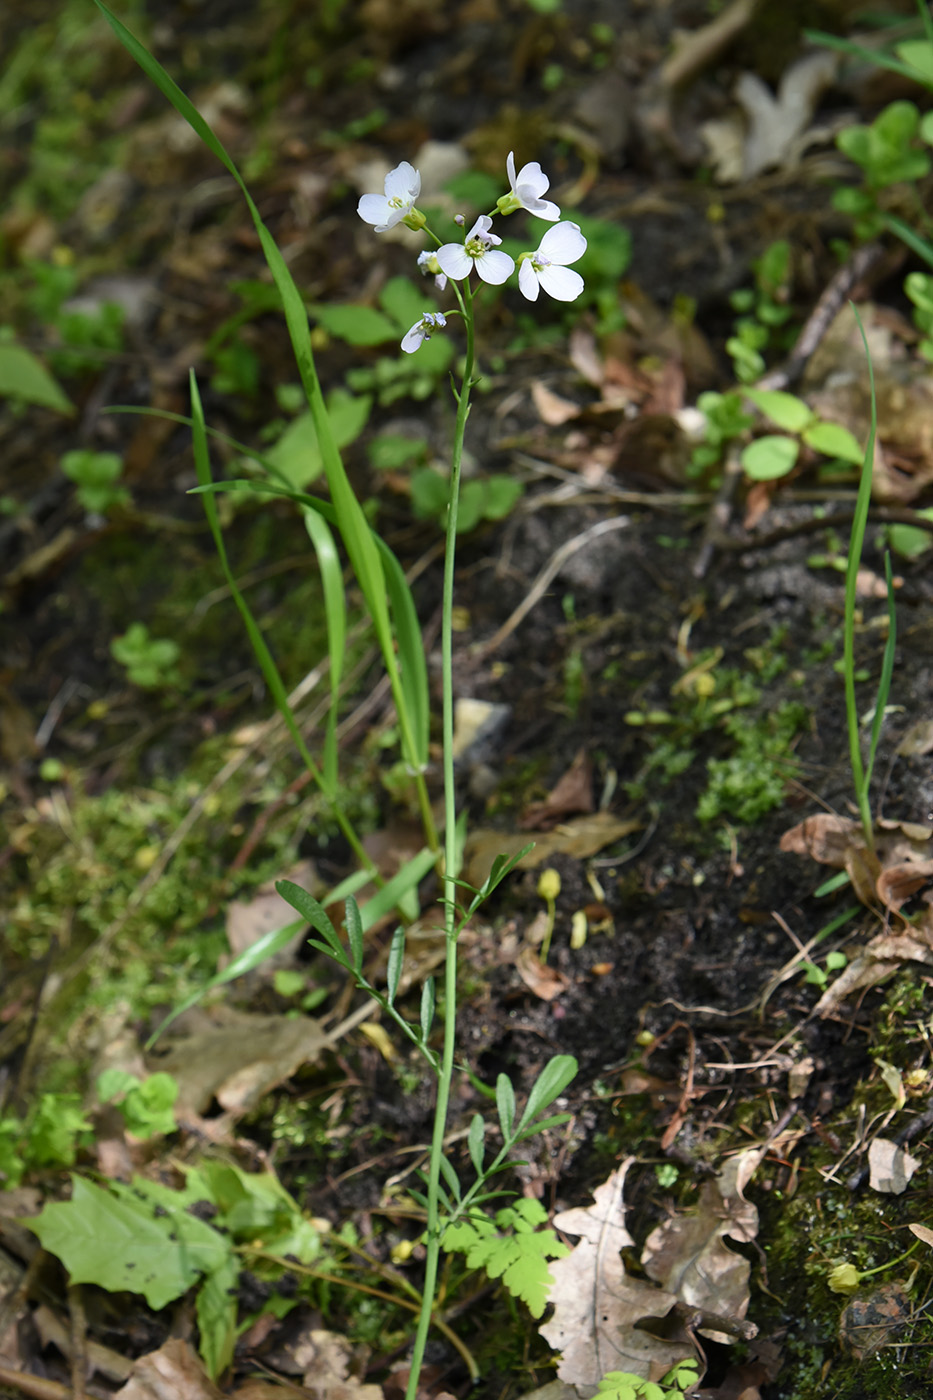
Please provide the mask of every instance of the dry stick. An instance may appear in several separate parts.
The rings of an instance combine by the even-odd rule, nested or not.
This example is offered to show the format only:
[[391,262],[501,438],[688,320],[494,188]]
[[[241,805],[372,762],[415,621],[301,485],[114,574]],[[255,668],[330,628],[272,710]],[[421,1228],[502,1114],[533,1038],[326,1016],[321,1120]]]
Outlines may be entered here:
[[70,1366],[72,1394],[72,1400],[87,1400],[86,1383],[89,1371],[87,1320],[80,1284],[69,1283],[67,1290],[70,1318],[70,1332],[71,1354]]
[[627,527],[630,522],[628,517],[616,516],[599,522],[580,534],[565,542],[552,556],[536,578],[524,600],[490,639],[471,648],[471,654],[484,658],[499,647],[518,626],[544,595],[553,580],[567,561],[582,548],[604,534]]
[[[760,389],[784,389],[797,381],[857,283],[864,278],[884,252],[881,245],[873,243],[860,248],[829,282],[805,324],[790,355],[783,365],[763,377],[754,387]],[[730,453],[727,459],[720,488],[708,519],[702,543],[693,568],[694,577],[701,579],[705,577],[717,549],[722,547],[742,472],[737,454]]]

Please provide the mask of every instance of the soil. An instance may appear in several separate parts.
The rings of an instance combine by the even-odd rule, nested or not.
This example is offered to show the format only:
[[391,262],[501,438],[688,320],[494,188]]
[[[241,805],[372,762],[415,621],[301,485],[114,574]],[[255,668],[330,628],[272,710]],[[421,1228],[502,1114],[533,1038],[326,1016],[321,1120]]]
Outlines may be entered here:
[[[468,432],[469,469],[522,475],[526,494],[512,515],[465,535],[458,552],[456,694],[508,707],[507,720],[461,771],[470,825],[514,834],[530,804],[543,801],[582,751],[592,803],[631,823],[631,835],[581,859],[570,846],[548,860],[561,880],[550,961],[564,987],[548,1001],[519,976],[520,949],[543,908],[536,869],[519,872],[489,903],[463,943],[460,1030],[463,1055],[485,1085],[508,1072],[521,1095],[552,1054],[574,1054],[581,1069],[565,1100],[570,1123],[532,1142],[520,1181],[550,1209],[583,1204],[619,1161],[631,1155],[628,1228],[638,1244],[740,1148],[776,1142],[748,1190],[762,1217],[757,1241],[735,1247],[750,1259],[756,1342],[709,1347],[708,1393],[731,1396],[743,1362],[765,1400],[921,1395],[932,1389],[923,1325],[932,1271],[902,1272],[914,1311],[868,1355],[849,1347],[827,1273],[850,1237],[884,1237],[862,1269],[904,1252],[907,1222],[931,1219],[927,1161],[905,1195],[879,1196],[860,1175],[871,1130],[894,1137],[930,1105],[924,970],[913,964],[823,1016],[814,1011],[821,989],[787,964],[854,901],[850,889],[818,893],[830,870],[779,848],[783,833],[814,811],[854,812],[842,677],[843,575],[811,561],[848,533],[852,487],[822,488],[812,470],[775,492],[759,525],[746,529],[744,492],[698,577],[714,483],[687,480],[671,462],[668,417],[657,412],[639,440],[570,366],[565,339],[542,346],[503,300],[483,313],[484,379]],[[72,423],[40,411],[0,416],[4,477],[2,654],[3,892],[14,911],[69,826],[61,811],[114,796],[129,805],[212,780],[237,737],[270,713],[269,697],[225,591],[197,497],[187,428],[160,419],[104,415],[108,402],[186,413],[188,364],[196,363],[211,427],[253,445],[278,411],[274,388],[295,381],[284,329],[272,313],[248,321],[243,340],[262,360],[255,395],[228,391],[203,355],[212,333],[241,306],[232,284],[260,277],[260,255],[243,207],[198,147],[167,153],[161,108],[126,63],[111,86],[123,105],[94,113],[90,135],[117,134],[127,180],[101,236],[87,203],[57,220],[47,252],[64,241],[86,271],[124,276],[149,296],[121,351],[66,384],[80,411]],[[779,235],[799,251],[794,294],[798,325],[835,270],[829,247],[843,227],[813,166],[712,193],[686,162],[685,130],[722,107],[734,74],[749,66],[774,83],[801,44],[796,7],[810,24],[838,21],[836,6],[764,7],[764,14],[674,110],[674,139],[651,143],[645,92],[675,28],[697,29],[707,8],[573,1],[549,17],[524,4],[325,6],[314,24],[293,5],[249,16],[217,1],[173,8],[150,26],[161,60],[188,90],[226,78],[241,85],[216,118],[311,301],[373,300],[387,276],[410,270],[409,245],[378,242],[355,218],[351,173],[365,157],[407,158],[426,140],[464,142],[479,170],[524,134],[559,187],[579,179],[585,145],[568,138],[604,24],[628,41],[605,43],[628,108],[582,207],[632,234],[632,261],[617,294],[630,315],[600,346],[643,373],[670,359],[677,299],[694,298],[699,339],[681,360],[687,396],[728,385],[729,292],[750,282],[752,261]],[[269,1151],[282,1178],[314,1215],[369,1224],[382,1208],[385,1180],[430,1133],[432,1090],[413,1060],[390,1065],[374,1044],[354,1039],[328,1068],[302,1071],[238,1125],[243,1151]],[[300,854],[333,884],[349,871],[342,842],[300,795],[297,761],[280,747],[256,758],[232,810],[184,850],[201,932],[228,901]],[[4,951],[7,1103],[22,1107],[43,1083],[43,1057],[67,1044],[31,1018],[46,979],[87,991],[74,969],[120,906],[88,909],[78,884],[29,935],[18,921]],[[228,549],[290,687],[323,652],[317,584],[307,578],[307,541],[288,504],[276,502],[229,513]],[[933,579],[925,557],[898,561],[895,673],[870,791],[875,816],[933,825],[930,758],[898,752],[911,725],[930,716]],[[437,647],[438,527],[413,518],[404,482],[371,471],[365,449],[375,433],[416,427],[442,461],[453,415],[442,385],[430,401],[378,406],[346,461],[361,495],[378,500],[378,525],[406,567],[419,565],[415,594],[430,646]],[[444,1342],[430,1344],[440,1390],[510,1399],[553,1377],[551,1354],[532,1327],[485,1289],[457,1323],[483,1368],[476,1390]],[[391,724],[371,663],[347,708],[373,690],[376,702],[343,740],[351,805],[364,823],[393,833],[404,824],[381,779],[380,737]],[[80,508],[58,460],[75,445],[122,452],[133,503],[102,518]],[[149,692],[129,684],[109,645],[136,619],[181,643],[179,683]],[[861,715],[872,707],[884,654],[886,598],[863,597],[856,645]],[[495,640],[559,548],[620,514],[626,522],[574,552],[515,630]],[[739,793],[703,817],[714,772],[739,753],[734,721],[757,724]],[[100,957],[137,958],[167,931],[175,909],[115,931]],[[313,1113],[336,1084],[343,1098],[340,1136],[276,1130]],[[855,955],[879,924],[862,906],[820,947]],[[543,424],[531,394],[536,384],[590,409],[562,428]],[[465,1075],[457,1084],[450,1124],[455,1134],[489,1104]],[[138,1336],[110,1344],[137,1353],[161,1342],[160,1320],[139,1304]],[[879,1079],[878,1058],[914,1076],[899,1114]],[[328,389],[360,355],[333,342],[319,351]],[[595,454],[612,471],[560,496],[561,477]],[[883,527],[870,526],[863,567],[883,580]],[[22,268],[11,245],[2,296],[15,310]],[[371,1339],[373,1381],[402,1358]],[[142,1039],[159,1018],[152,997],[129,1023]],[[571,947],[572,916],[586,908],[591,929],[583,947]],[[237,475],[237,453],[216,443],[215,472]],[[251,1006],[281,1009],[268,984],[253,984]],[[813,533],[814,496],[823,490],[825,529]],[[150,819],[155,847],[168,837],[165,814]],[[371,128],[350,128],[378,104],[384,114]],[[541,83],[556,62],[563,69],[552,97]],[[32,345],[55,334],[31,321]],[[305,949],[301,965],[326,978]]]

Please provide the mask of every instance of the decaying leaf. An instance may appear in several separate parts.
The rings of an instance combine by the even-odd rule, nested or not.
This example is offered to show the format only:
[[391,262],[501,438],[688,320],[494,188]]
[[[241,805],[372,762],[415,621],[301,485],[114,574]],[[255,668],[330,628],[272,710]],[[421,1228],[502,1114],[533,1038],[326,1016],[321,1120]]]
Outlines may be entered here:
[[[227,907],[226,934],[234,958],[243,953],[265,935],[294,921],[296,912],[276,891],[274,882],[268,882],[258,888],[250,900],[235,900]],[[297,950],[307,938],[306,930],[299,929],[290,944],[263,962],[258,969],[261,976],[271,978],[275,970],[291,965]],[[304,859],[281,875],[316,895],[320,893],[321,884],[312,862]]]
[[[907,961],[933,964],[933,892],[924,888],[933,882],[933,828],[925,824],[881,819],[875,824],[873,852],[867,849],[860,825],[851,819],[826,813],[812,816],[785,833],[780,842],[783,851],[807,855],[821,863],[846,870],[858,899],[869,908],[886,911],[886,919],[904,931],[886,931],[870,941],[828,988],[816,1006],[823,1017],[836,1010],[847,998],[880,982]],[[919,893],[928,906],[918,919],[907,925],[900,913],[904,904]]]
[[933,751],[933,719],[922,719],[911,725],[897,747],[896,752],[899,756],[906,757],[923,756]]
[[580,748],[571,764],[545,799],[528,805],[521,816],[519,824],[523,830],[547,830],[563,818],[573,814],[593,812],[594,806],[592,784],[592,764],[585,748]]
[[557,1369],[560,1380],[585,1389],[583,1393],[590,1396],[606,1372],[618,1370],[653,1379],[666,1373],[674,1364],[694,1354],[686,1341],[672,1342],[644,1330],[638,1325],[650,1318],[664,1318],[677,1301],[674,1295],[626,1274],[620,1251],[634,1243],[624,1224],[623,1186],[632,1158],[627,1159],[594,1193],[594,1206],[559,1212],[553,1223],[558,1230],[581,1237],[570,1255],[549,1264],[555,1282],[548,1298],[555,1310],[552,1318],[539,1331],[551,1347],[563,1353]]
[[[704,1183],[696,1209],[688,1213],[675,1215],[652,1232],[643,1249],[642,1262],[648,1275],[681,1301],[707,1312],[735,1319],[743,1319],[748,1308],[750,1263],[727,1247],[725,1237],[746,1243],[757,1237],[758,1208],[741,1194],[763,1157],[763,1149],[751,1149],[730,1158],[715,1180]],[[713,1341],[728,1342],[728,1336],[701,1328]]]
[[518,868],[524,870],[536,868],[556,854],[567,854],[583,860],[640,829],[640,822],[619,819],[607,812],[597,812],[559,824],[553,831],[532,837],[525,833],[514,833],[483,829],[470,831],[465,848],[463,878],[477,887],[483,884],[496,857],[500,854],[513,856],[534,841],[534,847],[519,861]]
[[301,1065],[314,1061],[329,1042],[317,1021],[305,1016],[292,1018],[241,1013],[222,1006],[208,1012],[195,1008],[176,1024],[184,1024],[190,1033],[173,1038],[168,1054],[152,1056],[150,1068],[169,1072],[179,1081],[179,1095],[174,1109],[180,1119],[202,1116],[214,1098],[229,1112],[244,1113],[268,1092],[293,1074]]
[[524,983],[536,996],[545,1001],[550,1002],[563,993],[569,985],[568,979],[557,970],[546,963],[542,964],[535,950],[529,946],[525,946],[519,952],[515,961],[516,970]]
[[883,1284],[870,1295],[853,1299],[844,1310],[840,1319],[839,1336],[841,1345],[859,1361],[891,1341],[896,1333],[909,1319],[911,1312],[909,1295],[900,1283]]
[[188,1343],[182,1339],[172,1338],[156,1351],[144,1355],[134,1362],[129,1380],[116,1393],[117,1400],[222,1400],[222,1393],[209,1379],[200,1360]]
[[868,1153],[870,1172],[870,1185],[873,1189],[886,1194],[901,1194],[906,1188],[915,1171],[921,1163],[902,1147],[892,1141],[877,1136],[870,1144]]

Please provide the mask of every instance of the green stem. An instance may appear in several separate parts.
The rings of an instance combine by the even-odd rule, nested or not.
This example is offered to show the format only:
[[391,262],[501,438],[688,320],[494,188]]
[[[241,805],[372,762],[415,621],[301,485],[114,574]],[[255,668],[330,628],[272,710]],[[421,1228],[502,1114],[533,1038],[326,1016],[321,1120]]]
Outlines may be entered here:
[[872,362],[863,326],[857,309],[852,305],[867,355],[871,398],[871,427],[865,451],[850,539],[847,564],[845,597],[843,658],[847,723],[853,781],[865,843],[869,852],[874,849],[873,825],[869,797],[869,778],[866,774],[861,752],[861,741],[855,690],[854,634],[858,572],[864,543],[871,495],[873,462],[877,422],[875,389]]
[[457,840],[456,799],[453,746],[453,637],[452,616],[459,493],[463,448],[475,359],[473,306],[469,282],[465,282],[462,290],[454,284],[462,308],[467,339],[465,366],[459,395],[450,474],[442,603],[443,757],[445,832],[444,894],[446,954],[444,981],[444,1042],[439,1076],[428,1178],[426,1256],[423,1298],[413,1349],[406,1400],[416,1400],[419,1377],[432,1316],[440,1250],[441,1228],[439,1204],[440,1161],[443,1155],[456,1043],[457,960],[456,881]]

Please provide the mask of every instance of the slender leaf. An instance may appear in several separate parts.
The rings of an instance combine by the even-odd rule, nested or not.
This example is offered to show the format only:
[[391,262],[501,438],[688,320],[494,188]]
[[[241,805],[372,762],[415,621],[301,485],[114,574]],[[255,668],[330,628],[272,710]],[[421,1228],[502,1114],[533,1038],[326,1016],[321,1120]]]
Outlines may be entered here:
[[428,1040],[435,1013],[435,983],[433,977],[428,977],[423,985],[420,1013],[420,1021],[422,1034],[425,1044]]
[[426,847],[414,857],[374,895],[366,902],[361,911],[361,918],[364,932],[368,931],[374,924],[397,907],[406,893],[415,889],[436,863],[436,855]]
[[441,1155],[439,1162],[440,1170],[451,1191],[454,1200],[458,1202],[462,1199],[462,1192],[459,1180],[454,1169],[446,1156]]
[[0,396],[12,397],[25,403],[47,408],[71,416],[76,410],[57,382],[37,357],[24,347],[3,341],[0,345]]
[[503,1137],[508,1143],[511,1139],[515,1117],[516,1106],[514,1090],[511,1081],[508,1076],[503,1073],[497,1077],[496,1092],[496,1100],[499,1119]]
[[270,930],[232,960],[229,964],[181,1002],[161,1023],[146,1043],[145,1049],[149,1050],[176,1018],[196,1004],[210,991],[251,971],[273,956],[288,944],[306,921],[299,918],[280,928]]
[[517,1134],[514,1141],[518,1143],[548,1129],[562,1124],[570,1120],[571,1114],[562,1113],[540,1120],[536,1120]]
[[346,955],[341,941],[323,906],[308,892],[289,880],[276,881],[276,890],[326,941],[330,945],[331,949],[345,959]]
[[398,644],[399,659],[401,664],[401,688],[409,720],[414,748],[412,759],[422,769],[427,765],[428,751],[430,708],[427,665],[424,650],[423,638],[412,594],[399,561],[386,543],[378,536],[374,536],[381,553]]
[[387,983],[387,997],[390,1007],[394,1002],[398,988],[404,961],[405,943],[405,929],[400,925],[394,932],[390,946],[387,963],[386,979]]
[[882,662],[882,669],[878,686],[865,774],[866,790],[870,782],[889,695],[894,665],[896,646],[896,614],[890,552],[885,551],[885,565],[889,627]]
[[306,507],[303,511],[305,525],[315,550],[322,583],[328,647],[330,699],[325,736],[323,768],[323,789],[331,799],[336,798],[338,778],[337,723],[340,688],[346,651],[346,608],[342,568],[331,530],[320,514]]
[[558,1055],[551,1059],[541,1072],[531,1090],[519,1126],[523,1129],[530,1121],[551,1104],[556,1097],[567,1087],[576,1075],[578,1067],[576,1059],[569,1055]]
[[478,1178],[482,1178],[483,1174],[485,1123],[481,1114],[476,1113],[471,1121],[468,1137],[468,1146],[470,1158]]
[[355,899],[351,896],[346,900],[345,909],[345,920],[353,967],[358,975],[362,969],[364,951],[363,930],[358,906]]

